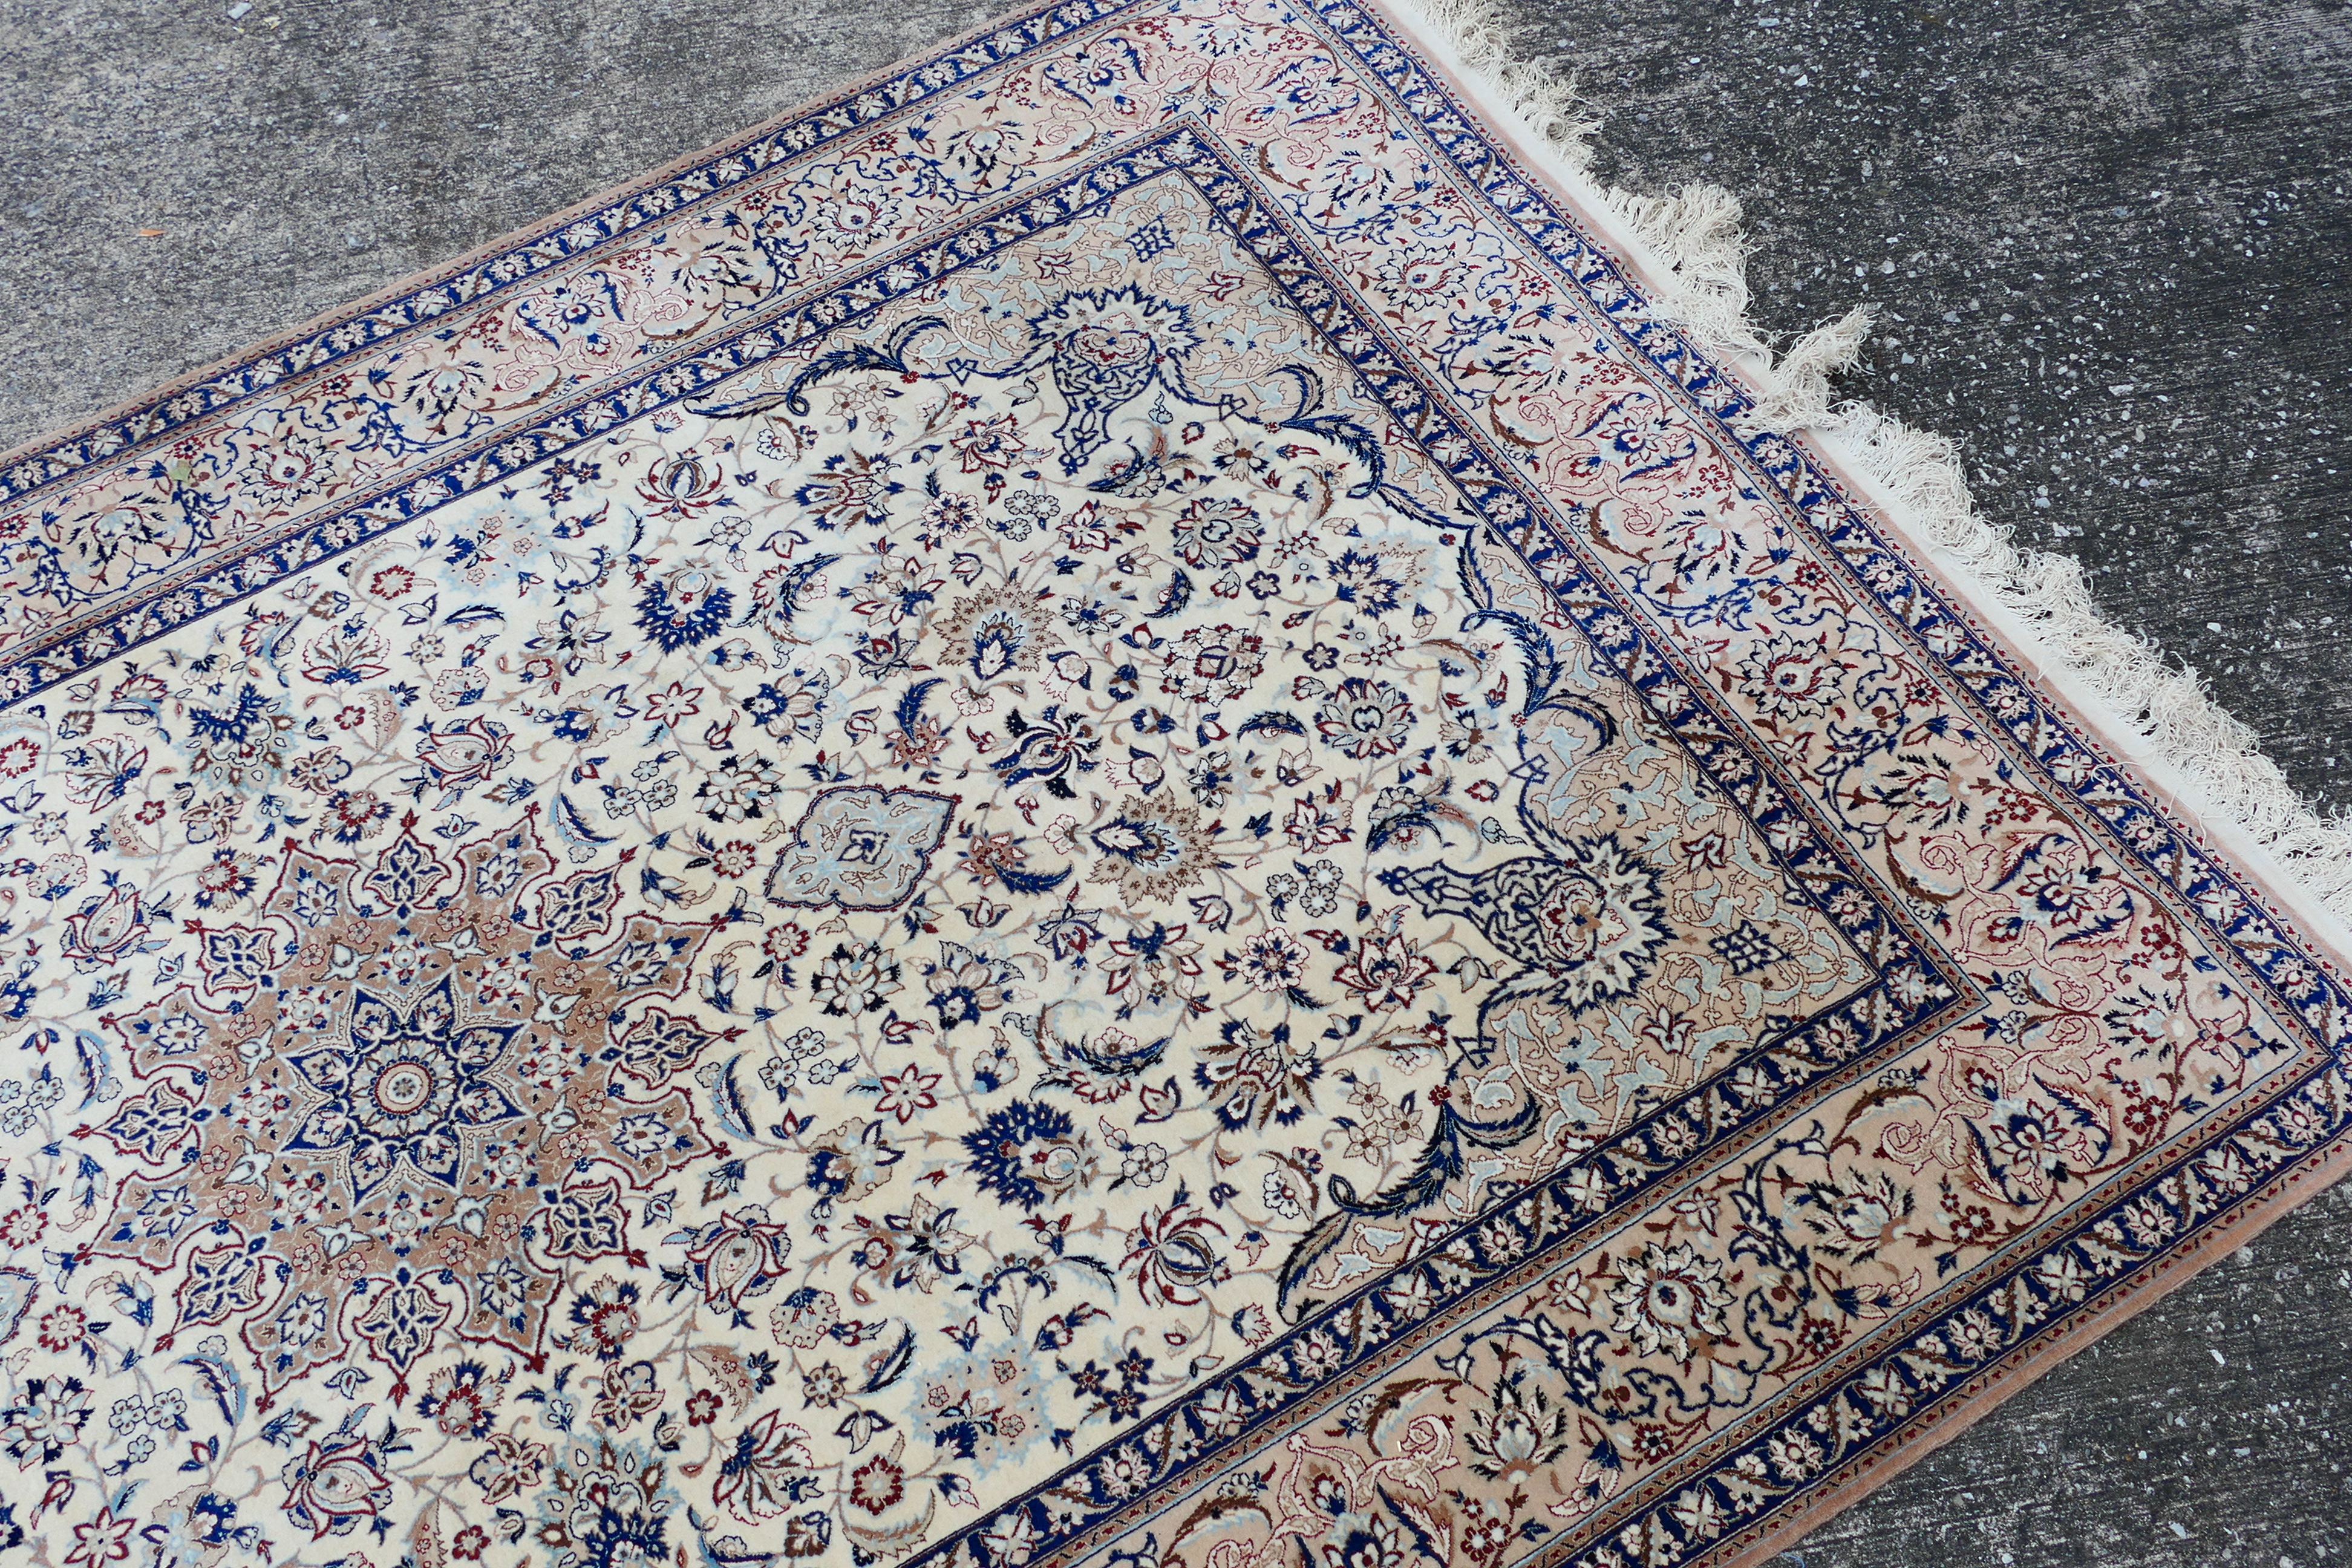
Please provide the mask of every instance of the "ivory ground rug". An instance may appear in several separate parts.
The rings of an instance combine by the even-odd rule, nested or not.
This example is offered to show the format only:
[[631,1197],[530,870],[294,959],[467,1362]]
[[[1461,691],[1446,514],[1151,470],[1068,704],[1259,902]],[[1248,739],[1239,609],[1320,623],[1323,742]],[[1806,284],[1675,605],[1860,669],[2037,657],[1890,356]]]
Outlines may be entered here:
[[0,1560],[47,1565],[853,1564],[1077,1568],[1665,1567],[1743,1561],[1842,1503],[2339,1167],[2347,1135],[2346,996],[2326,912],[2096,704],[2071,700],[2029,628],[1962,581],[1854,466],[1770,415],[1769,375],[1677,326],[1675,278],[1434,36],[1362,0],[1076,0],[1030,12],[0,465]]

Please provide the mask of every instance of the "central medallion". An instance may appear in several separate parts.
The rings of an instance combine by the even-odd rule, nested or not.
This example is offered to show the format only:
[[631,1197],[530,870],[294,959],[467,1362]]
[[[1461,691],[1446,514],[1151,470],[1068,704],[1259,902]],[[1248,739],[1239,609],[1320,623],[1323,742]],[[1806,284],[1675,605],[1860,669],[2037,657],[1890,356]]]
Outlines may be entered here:
[[680,1078],[715,1037],[674,1006],[712,927],[619,913],[625,885],[617,865],[560,876],[529,818],[451,851],[435,851],[407,827],[368,861],[328,858],[292,843],[255,923],[199,927],[201,984],[183,984],[129,1016],[106,1019],[130,1049],[139,1086],[96,1131],[138,1160],[90,1253],[188,1269],[173,1327],[238,1323],[274,1388],[347,1355],[356,1337],[401,1374],[446,1331],[537,1356],[568,1264],[632,1249],[622,1197],[713,1152]]
[[516,1097],[527,1092],[504,1064],[520,1024],[488,1019],[463,1020],[450,973],[446,972],[405,1005],[365,989],[354,990],[351,1010],[338,1018],[333,1035],[310,1050],[289,1055],[289,1065],[317,1097],[287,1146],[341,1156],[354,1205],[360,1204],[405,1167],[453,1191],[463,1184],[467,1144],[479,1144],[487,1132],[524,1117]]

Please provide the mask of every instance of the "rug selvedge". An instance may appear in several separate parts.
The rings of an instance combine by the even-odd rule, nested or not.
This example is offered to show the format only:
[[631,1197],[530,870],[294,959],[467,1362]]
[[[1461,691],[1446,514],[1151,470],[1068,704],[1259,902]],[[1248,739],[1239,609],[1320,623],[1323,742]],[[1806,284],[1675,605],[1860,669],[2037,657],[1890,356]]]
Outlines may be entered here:
[[[308,537],[13,662],[0,758],[19,820],[10,1025],[34,1057],[6,1085],[5,1448],[46,1494],[0,1514],[0,1539],[78,1561],[650,1560],[1685,1562],[1737,1541],[2341,1138],[2333,976],[2020,680],[1785,437],[1737,431],[1744,403],[1368,15],[1338,4],[1279,26],[1245,6],[1075,8],[1010,26],[904,158],[861,147],[767,219],[696,209],[725,242],[651,237],[632,261],[662,335],[547,342],[516,406],[570,395],[586,423],[478,437],[469,384],[235,415],[254,468],[236,531]],[[96,616],[229,539],[129,518],[102,479],[10,534],[36,599]],[[747,266],[818,231],[845,257],[890,217],[932,233],[777,314]],[[321,525],[332,467],[407,419],[402,441],[486,450]],[[1029,186],[1000,166],[1030,112],[1080,151]],[[179,503],[212,481],[191,447],[122,480]],[[535,305],[639,331],[615,282],[600,309],[570,279]],[[667,364],[605,383],[600,358],[676,338]],[[1396,115],[1455,160],[1455,176],[1385,133]],[[875,104],[798,124],[893,123]]]

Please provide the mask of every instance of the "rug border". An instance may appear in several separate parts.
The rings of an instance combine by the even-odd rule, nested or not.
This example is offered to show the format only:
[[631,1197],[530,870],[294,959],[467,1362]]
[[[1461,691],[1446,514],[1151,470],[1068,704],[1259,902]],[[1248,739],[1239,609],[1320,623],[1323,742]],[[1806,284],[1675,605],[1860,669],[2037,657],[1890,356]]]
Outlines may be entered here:
[[[1889,535],[1995,632],[2021,665],[2061,698],[2085,731],[2134,768],[2186,826],[2234,860],[2258,889],[2307,927],[2339,973],[2352,977],[2352,828],[2322,822],[2256,747],[2247,749],[2271,779],[2242,779],[2243,810],[2215,799],[2183,772],[2181,748],[2153,736],[2105,699],[1965,561],[1933,542],[1931,530],[1895,496],[1855,438],[1904,428],[1873,411],[1830,410],[1819,393],[1791,392],[1746,321],[1744,283],[1729,306],[1713,300],[1695,311],[1680,273],[1743,256],[1737,199],[1710,186],[1719,219],[1708,257],[1667,257],[1627,216],[1628,193],[1601,186],[1584,168],[1596,120],[1577,116],[1572,85],[1515,54],[1499,0],[1360,0],[1423,46],[1493,139],[1511,151],[1578,215],[1653,305],[1671,313],[1680,304],[1714,364],[1761,403],[1792,410],[1785,433],[1880,518]],[[355,321],[695,171],[908,70],[1064,9],[1068,0],[1032,0],[794,104],[777,115],[497,237],[459,256],[415,272],[1,453],[0,471],[26,463],[337,325]],[[2137,684],[2168,680],[2189,688],[2186,725],[2243,731],[2194,680],[2166,669],[2154,648],[2100,619],[2095,629],[2138,649]],[[2269,850],[2264,838],[2296,839],[2333,873],[2324,889]],[[1810,356],[1832,367],[1852,359],[1852,341]],[[2038,552],[2041,560],[2080,568],[2072,556]],[[1808,352],[1802,342],[1780,357],[1785,369]],[[2250,817],[2286,816],[2261,835]],[[1832,340],[1853,318],[1811,336]],[[1948,464],[1948,458],[1931,454],[1916,467]],[[1972,532],[1991,532],[1971,515]],[[2200,760],[2227,762],[2218,750]]]
[[[2031,623],[2000,601],[1977,572],[1930,536],[1929,531],[1856,450],[1854,439],[1834,420],[1800,417],[1781,432],[1799,444],[1955,601],[1990,627],[2025,675],[2051,689],[2085,734],[2138,773],[2148,788],[2211,852],[2220,853],[2315,938],[2318,954],[2352,984],[2352,920],[2332,909],[2231,813],[2210,800],[2140,727],[2100,696]],[[1665,306],[1681,292],[1676,265],[1627,223],[1618,207],[1625,194],[1602,188],[1531,126],[1484,69],[1465,63],[1446,23],[1433,19],[1412,0],[1351,0],[1420,42],[1489,134],[1553,187],[1553,194],[1583,221],[1653,305]],[[1786,391],[1770,363],[1749,348],[1701,342],[1713,363],[1765,406]]]
[[[2352,919],[2337,914],[2227,810],[2219,808],[2140,728],[2087,686],[2030,624],[1999,601],[1967,564],[1930,540],[1925,527],[1872,471],[1851,437],[1833,422],[1799,419],[1785,433],[1806,445],[1817,462],[1864,502],[1895,541],[1944,584],[1951,597],[1990,625],[2029,674],[2052,689],[2089,734],[2133,768],[2187,826],[2238,862],[2246,878],[2313,932],[2342,973],[2352,977]],[[1061,8],[1060,0],[1045,0],[999,15],[792,106],[781,113],[500,235],[444,262],[406,275],[150,388],[0,452],[0,469],[34,458],[40,450],[70,442],[320,331],[363,316],[592,214],[707,165],[740,145],[764,138],[821,109],[855,96],[919,62],[970,47],[991,35]],[[1611,195],[1536,129],[1488,71],[1465,63],[1450,24],[1433,17],[1412,0],[1356,0],[1420,42],[1495,140],[1507,145],[1579,215],[1654,304],[1673,300],[1678,268],[1625,223]],[[1769,362],[1738,346],[1708,344],[1717,365],[1764,400],[1783,391]]]
[[[2135,767],[2194,835],[2258,871],[2256,888],[2316,931],[2341,973],[2352,951],[2352,810],[2325,819],[2297,794],[2250,731],[2152,643],[2108,622],[2089,601],[2076,557],[2020,546],[1974,510],[1955,444],[1854,401],[1831,405],[1825,374],[1850,366],[1872,322],[1867,306],[1815,330],[1774,356],[1748,319],[1740,201],[1722,187],[1694,184],[1665,198],[1602,184],[1589,169],[1598,119],[1541,55],[1521,55],[1507,0],[1360,0],[1361,5],[1421,44],[1490,136],[1561,197],[1635,280],[1645,300],[1759,407],[1747,416],[1799,443],[1818,467],[1886,525],[1885,532],[1993,629],[2024,672],[2040,678],[2104,746]],[[2195,775],[2210,768],[2217,789]]]
[[[1799,418],[1786,431],[1949,600],[1989,628],[2025,677],[2041,684],[2088,739],[2133,772],[2203,847],[2301,926],[2317,959],[2352,975],[2352,929],[2228,811],[2210,804],[2160,746],[2087,684],[2022,616],[2000,603],[1963,561],[1931,541],[1927,528],[1874,472],[1834,421]],[[2352,1172],[2352,1141],[2347,1141],[2242,1201],[2234,1215],[2063,1331],[1979,1373],[1989,1381],[1949,1416],[1927,1430],[1901,1435],[1807,1503],[1759,1521],[1748,1539],[1693,1556],[1690,1568],[1758,1568],[1968,1430],[2011,1397],[2219,1260],[2251,1244],[2267,1228]],[[1561,205],[1576,213],[1651,301],[1664,305],[1679,292],[1675,265],[1634,231],[1608,193],[1528,121],[1495,71],[1465,62],[1455,28],[1409,0],[1352,0],[1419,44],[1485,130],[1549,186]],[[1736,343],[1704,344],[1717,366],[1763,399],[1783,392],[1768,359]]]
[[394,279],[364,295],[343,302],[69,422],[43,431],[0,452],[0,471],[37,458],[49,449],[98,434],[104,426],[153,408],[173,397],[331,328],[363,318],[490,260],[519,250],[580,220],[704,168],[745,145],[768,138],[803,119],[854,98],[917,65],[971,47],[996,33],[1062,9],[1067,0],[1029,0],[855,77],[795,101],[781,112],[681,155],[654,169],[597,189],[567,206],[533,218],[457,255]]

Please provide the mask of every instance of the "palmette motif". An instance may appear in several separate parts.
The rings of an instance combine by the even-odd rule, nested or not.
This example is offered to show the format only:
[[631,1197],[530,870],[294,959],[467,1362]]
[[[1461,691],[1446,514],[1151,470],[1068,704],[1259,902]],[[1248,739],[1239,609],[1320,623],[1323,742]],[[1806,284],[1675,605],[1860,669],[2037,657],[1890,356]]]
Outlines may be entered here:
[[0,1559],[63,1563],[1095,1563],[1122,1567],[1690,1562],[1735,1550],[2341,1139],[2335,974],[2044,702],[1785,439],[1734,423],[1747,408],[1370,15],[1187,0],[1043,11],[719,155],[699,170],[9,469],[0,641],[5,874],[0,1226]]

